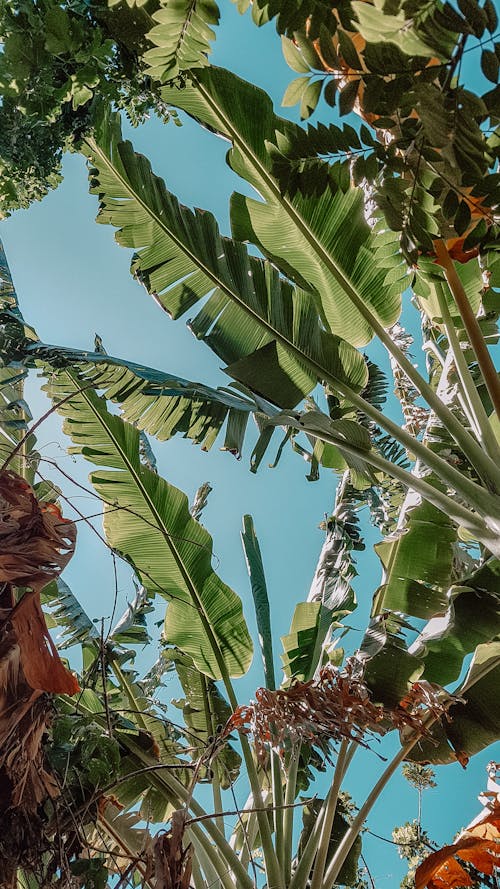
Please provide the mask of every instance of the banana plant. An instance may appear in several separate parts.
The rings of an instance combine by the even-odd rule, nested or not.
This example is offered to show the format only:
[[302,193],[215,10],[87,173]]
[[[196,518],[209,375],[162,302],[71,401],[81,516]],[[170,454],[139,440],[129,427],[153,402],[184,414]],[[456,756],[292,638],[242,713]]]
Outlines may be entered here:
[[[32,478],[38,465],[22,381],[31,367],[41,371],[51,408],[62,416],[72,455],[91,462],[90,484],[104,511],[102,541],[129,568],[141,591],[106,637],[59,578],[42,592],[49,620],[63,628],[61,649],[81,645],[80,695],[59,695],[46,753],[54,783],[34,828],[37,865],[20,843],[18,885],[49,885],[63,877],[104,886],[110,872],[154,888],[269,885],[276,889],[324,889],[356,883],[363,825],[402,760],[462,763],[500,737],[497,683],[500,670],[500,504],[499,383],[487,345],[497,339],[499,273],[495,183],[481,193],[480,179],[497,156],[497,134],[487,140],[479,126],[497,117],[495,91],[478,106],[463,92],[455,96],[453,146],[435,118],[451,125],[449,103],[467,34],[493,33],[495,14],[470,2],[471,25],[447,7],[406,20],[406,5],[359,4],[321,14],[314,3],[280,14],[277,27],[290,37],[284,49],[300,73],[325,69],[340,97],[342,112],[354,108],[375,130],[359,132],[375,158],[375,176],[351,154],[363,150],[354,128],[306,130],[276,115],[269,95],[230,72],[207,64],[218,12],[214,3],[141,5],[141,37],[134,42],[129,10],[110,8],[103,19],[112,38],[126,25],[128,49],[154,80],[162,101],[228,141],[228,164],[256,193],[231,197],[231,236],[222,236],[212,213],[185,208],[122,134],[116,96],[93,100],[91,127],[79,126],[78,146],[88,160],[91,192],[99,198],[98,222],[113,226],[118,244],[135,250],[131,272],[174,321],[194,309],[189,328],[222,360],[229,384],[217,389],[105,354],[43,344],[21,317],[3,252],[0,256],[2,291],[0,409],[2,470]],[[274,604],[253,520],[245,515],[242,536],[263,664],[262,685],[250,701],[238,682],[250,668],[254,648],[240,599],[212,567],[213,541],[183,493],[158,475],[145,432],[164,441],[179,432],[207,450],[225,426],[224,448],[239,457],[250,437],[253,470],[260,464],[276,429],[284,432],[275,463],[287,443],[310,463],[310,479],[331,469],[341,477],[309,594],[296,607],[289,633],[282,638],[282,676],[277,669]],[[347,653],[349,615],[356,609],[354,554],[361,546],[357,514],[368,505],[385,532],[377,547],[383,580],[372,584],[373,607],[364,638]],[[352,760],[374,741],[398,730],[400,746],[354,814],[342,795]],[[158,661],[142,679],[131,665],[137,644],[148,643],[147,618],[153,600],[166,603]],[[385,408],[380,373],[361,351],[375,339],[387,352],[404,424]],[[416,366],[400,323],[404,295],[411,286],[427,361],[427,376]],[[401,71],[416,82],[381,113],[373,86],[399,85]],[[165,708],[161,680],[174,673],[182,699]],[[349,157],[335,172],[322,148],[342,144]],[[488,197],[474,244],[467,224]],[[310,112],[320,92],[309,84],[301,106]],[[259,22],[279,11],[254,3],[253,15]],[[464,135],[463,106],[470,111],[473,151]],[[47,46],[74,33],[60,23]],[[490,79],[499,72],[491,53],[483,67]],[[246,783],[246,802],[233,786],[240,774]],[[447,240],[452,218],[461,249]],[[291,185],[291,162],[306,162]],[[457,179],[456,159],[472,167]],[[58,496],[33,487],[39,500]],[[426,88],[434,101],[430,113],[423,98]],[[466,678],[454,688],[469,655]],[[415,52],[428,63],[415,67]]]

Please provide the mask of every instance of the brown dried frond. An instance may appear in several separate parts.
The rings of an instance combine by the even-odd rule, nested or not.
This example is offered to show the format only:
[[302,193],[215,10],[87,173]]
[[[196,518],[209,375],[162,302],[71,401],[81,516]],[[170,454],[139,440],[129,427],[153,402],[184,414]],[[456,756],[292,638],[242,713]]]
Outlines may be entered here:
[[75,694],[79,689],[77,680],[63,664],[47,629],[40,602],[40,590],[58,575],[73,554],[76,537],[75,524],[64,519],[56,505],[38,502],[32,487],[21,477],[10,471],[0,471],[0,887],[10,887],[19,866],[31,871],[40,864],[42,852],[47,842],[43,829],[43,806],[59,795],[59,787],[45,760],[42,744],[52,721],[52,706],[47,693]]
[[147,858],[146,878],[155,889],[189,889],[191,879],[193,848],[191,844],[184,848],[183,840],[187,815],[184,810],[178,810],[173,813],[171,820],[171,828],[168,832],[157,835],[152,842]]
[[327,750],[330,742],[349,740],[365,745],[364,735],[368,732],[383,734],[392,727],[402,729],[407,727],[426,735],[425,722],[426,714],[443,715],[451,704],[458,701],[438,687],[426,682],[415,683],[408,695],[396,708],[392,709],[371,701],[369,691],[359,672],[359,663],[350,658],[342,670],[327,664],[321,671],[318,678],[307,682],[295,682],[290,688],[273,691],[263,688],[257,690],[254,703],[236,709],[223,731],[226,737],[233,729],[253,734],[257,754],[261,760],[265,758],[270,747],[282,753],[288,746],[298,742],[308,743],[323,751]]
[[38,501],[32,488],[23,478],[8,469],[0,472],[0,581],[39,590],[49,581],[56,577],[69,561],[74,551],[76,536],[76,529],[74,523],[63,518],[57,505]]

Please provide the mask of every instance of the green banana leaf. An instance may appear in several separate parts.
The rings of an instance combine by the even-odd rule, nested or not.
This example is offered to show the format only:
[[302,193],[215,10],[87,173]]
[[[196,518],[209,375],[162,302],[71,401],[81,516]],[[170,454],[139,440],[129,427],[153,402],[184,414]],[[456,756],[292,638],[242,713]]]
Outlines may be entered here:
[[324,640],[331,621],[326,624],[323,618],[321,603],[317,602],[303,602],[296,605],[289,633],[281,637],[283,648],[282,660],[285,677],[289,679],[294,678],[300,681],[309,680],[317,665],[317,647],[319,638]]
[[123,246],[139,248],[133,260],[133,271],[172,317],[178,318],[202,298],[210,296],[190,325],[196,336],[204,340],[227,365],[226,372],[263,397],[282,407],[295,407],[325,376],[347,383],[355,389],[362,389],[368,380],[364,358],[348,343],[323,329],[313,296],[283,280],[274,265],[250,255],[244,245],[228,238],[222,238],[212,214],[183,207],[152,172],[148,160],[134,152],[130,143],[122,140],[117,116],[103,121],[95,140],[88,140],[86,152],[91,164],[91,191],[99,195],[100,205],[99,221],[117,226],[117,240]]
[[[170,649],[165,652],[165,658],[173,664],[179,678],[185,697],[171,702],[182,711],[184,724],[187,730],[186,734],[188,747],[192,749],[191,756],[194,761],[207,750],[209,740],[215,736],[218,729],[224,726],[231,715],[232,710],[215,683],[197,670],[192,660],[179,651]],[[211,769],[217,771],[221,789],[227,789],[237,780],[241,764],[241,758],[231,744],[226,743],[216,754],[210,765]]]
[[87,614],[69,587],[61,577],[45,586],[40,597],[44,607],[46,623],[51,628],[59,627],[63,629],[57,642],[58,650],[65,650],[76,644],[85,645],[93,645],[98,648],[100,644],[100,634],[96,626]]
[[356,598],[350,582],[356,573],[351,556],[354,541],[349,533],[349,510],[343,511],[340,504],[339,513],[330,520],[327,535],[322,547],[307,601],[296,605],[289,634],[282,637],[283,651],[281,655],[285,677],[306,681],[311,680],[324,655],[324,647],[329,641],[332,626],[342,627],[339,622],[356,608]]
[[464,703],[457,703],[450,707],[448,717],[443,719],[431,729],[431,738],[423,740],[412,751],[411,758],[417,761],[444,764],[452,762],[458,758],[464,765],[469,758],[500,739],[500,711],[498,690],[500,681],[500,641],[494,640],[477,646],[464,683],[456,692],[464,698]]
[[406,510],[404,526],[375,546],[383,567],[384,575],[382,584],[374,596],[372,614],[376,615],[386,611],[400,612],[414,617],[427,619],[447,609],[447,592],[450,585],[457,534],[456,528],[442,511],[416,497],[417,505]]
[[255,532],[252,516],[246,515],[243,518],[243,529],[241,536],[254,603],[259,639],[263,662],[266,687],[272,690],[276,688],[274,665],[273,646],[269,600],[263,562],[259,542]]
[[462,579],[450,588],[447,609],[443,614],[431,619],[423,630],[411,649],[414,654],[425,657],[425,667],[424,678],[444,686],[456,681],[460,674],[464,658],[479,645],[488,643],[500,635],[500,562],[496,559],[490,559],[470,576]]
[[180,433],[209,451],[225,425],[224,449],[240,457],[249,416],[277,412],[273,406],[254,396],[241,385],[217,389],[123,359],[104,354],[36,343],[26,349],[26,360],[34,361],[38,359],[56,368],[77,365],[82,378],[104,393],[105,397],[120,405],[124,419],[161,440],[166,440]]
[[199,670],[214,679],[220,679],[223,674],[237,676],[246,673],[252,658],[252,644],[244,618],[240,599],[215,573],[211,568],[212,540],[207,531],[190,516],[186,496],[141,463],[139,449],[139,433],[134,427],[108,412],[105,403],[71,371],[53,372],[45,388],[65,418],[64,428],[75,444],[74,450],[99,466],[109,467],[91,474],[91,481],[105,505],[104,527],[108,543],[130,562],[150,595],[158,593],[169,601],[165,622],[165,639],[191,657]]
[[396,249],[390,255],[391,267],[381,269],[375,257],[376,247],[386,250],[388,244],[397,240],[393,233],[373,235],[364,217],[361,190],[334,194],[329,190],[320,197],[304,198],[297,194],[293,199],[283,196],[272,170],[272,159],[267,146],[293,135],[296,126],[274,115],[271,100],[264,91],[223,69],[212,67],[194,75],[181,92],[168,85],[161,90],[165,101],[184,111],[210,129],[227,138],[233,145],[227,159],[233,170],[253,185],[263,200],[252,199],[236,194],[232,198],[231,214],[234,238],[252,242],[303,286],[313,288],[318,298],[318,307],[328,328],[357,346],[366,344],[372,337],[372,320],[376,319],[388,328],[400,315],[400,293],[406,286],[406,270]]

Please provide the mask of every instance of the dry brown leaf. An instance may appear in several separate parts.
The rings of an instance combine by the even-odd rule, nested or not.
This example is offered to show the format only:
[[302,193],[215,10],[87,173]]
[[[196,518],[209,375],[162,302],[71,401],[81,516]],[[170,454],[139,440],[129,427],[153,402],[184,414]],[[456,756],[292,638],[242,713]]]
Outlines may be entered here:
[[29,587],[34,590],[39,590],[49,581],[55,578],[69,561],[74,551],[76,536],[76,528],[73,522],[63,518],[58,507],[50,503],[39,503],[31,486],[21,477],[9,470],[2,470],[0,474],[0,582],[9,582],[21,587]]
[[480,874],[491,876],[500,865],[500,787],[494,779],[498,764],[490,763],[488,767],[489,773],[488,790],[478,798],[487,805],[459,836],[455,842],[440,849],[428,856],[417,869],[415,876],[415,889],[455,889],[462,886],[468,887],[476,884],[460,861],[470,865]]
[[445,693],[440,687],[427,682],[416,682],[406,698],[393,710],[370,701],[370,693],[360,674],[358,661],[349,658],[342,670],[329,665],[321,670],[318,678],[307,682],[295,682],[290,688],[273,691],[263,688],[257,690],[254,701],[250,705],[237,708],[226,725],[223,733],[226,737],[234,730],[250,732],[254,738],[258,757],[264,760],[270,747],[282,753],[286,746],[298,742],[307,742],[325,751],[329,742],[347,739],[366,744],[363,738],[366,732],[385,733],[390,727],[407,728],[425,735],[424,717],[430,712],[437,717],[444,715],[449,706],[459,700]]
[[189,889],[191,880],[193,848],[191,844],[184,848],[183,840],[187,815],[186,810],[178,810],[172,814],[170,831],[157,835],[152,842],[151,848],[148,854],[146,877],[155,889]]

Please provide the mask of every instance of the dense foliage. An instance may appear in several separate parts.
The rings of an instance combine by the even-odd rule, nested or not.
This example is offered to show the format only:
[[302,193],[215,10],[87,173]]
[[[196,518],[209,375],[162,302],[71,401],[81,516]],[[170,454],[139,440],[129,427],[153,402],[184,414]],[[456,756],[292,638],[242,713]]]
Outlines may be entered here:
[[[434,774],[420,764],[462,763],[499,738],[500,616],[500,383],[489,347],[497,342],[500,311],[499,202],[500,47],[496,9],[491,1],[354,0],[252,3],[251,15],[259,26],[274,21],[295,79],[286,90],[284,105],[299,103],[303,121],[317,111],[320,96],[348,122],[299,124],[278,116],[267,93],[208,61],[219,13],[214,0],[0,1],[0,206],[4,216],[40,197],[59,182],[63,150],[80,151],[88,161],[90,192],[98,197],[98,221],[113,228],[119,245],[134,249],[131,272],[173,320],[189,315],[189,327],[223,362],[229,384],[216,388],[107,354],[98,337],[94,352],[44,344],[23,317],[4,254],[0,254],[0,431],[2,528],[0,532],[0,739],[0,838],[2,886],[104,887],[109,879],[167,889],[269,885],[276,889],[332,889],[332,885],[364,886],[361,832],[374,803],[402,761],[420,799]],[[207,489],[189,506],[186,496],[158,474],[149,436],[165,441],[180,433],[208,451],[216,441],[237,458],[251,447],[250,468],[257,471],[281,429],[275,465],[287,446],[307,460],[309,480],[337,474],[336,501],[309,594],[296,608],[289,634],[282,638],[283,675],[279,677],[264,567],[252,519],[246,515],[242,539],[255,606],[265,681],[252,702],[239,699],[235,681],[250,668],[254,647],[239,597],[213,569],[213,541],[201,520]],[[109,633],[99,629],[59,576],[64,560],[53,524],[74,539],[74,526],[60,515],[66,493],[40,478],[40,457],[22,385],[33,368],[42,374],[51,409],[62,415],[71,453],[91,462],[90,485],[104,515],[101,542],[134,571],[138,595]],[[212,213],[184,207],[122,133],[122,112],[137,125],[152,111],[166,121],[186,115],[228,142],[227,163],[246,185],[230,199],[231,236],[223,236]],[[358,512],[365,506],[380,534],[381,584],[373,592],[371,620],[359,647],[349,647],[348,620],[354,609],[355,553],[364,546]],[[341,789],[353,755],[397,730],[401,744],[358,810]],[[429,843],[419,815],[393,835],[421,886],[431,885],[439,868],[421,863]],[[133,668],[138,645],[148,644],[153,599],[167,602],[158,661],[145,677]],[[59,661],[46,627],[62,629],[60,650],[80,645],[83,660],[77,681]],[[414,343],[399,321],[406,303],[420,325],[426,377],[414,362]],[[392,381],[361,350],[376,337],[389,353]],[[497,829],[495,806],[472,837],[459,838],[448,858],[483,840],[480,830]],[[162,677],[174,670],[184,697],[173,706],[164,703]],[[495,867],[490,857],[459,872],[473,886]],[[483,80],[475,91],[467,75],[467,53],[480,57]],[[239,817],[232,837],[226,837],[222,814],[230,809]],[[245,773],[250,795],[245,803],[232,786]],[[201,806],[198,784],[210,784],[212,802]],[[399,415],[387,399],[393,385]],[[303,831],[294,847],[300,811]]]

